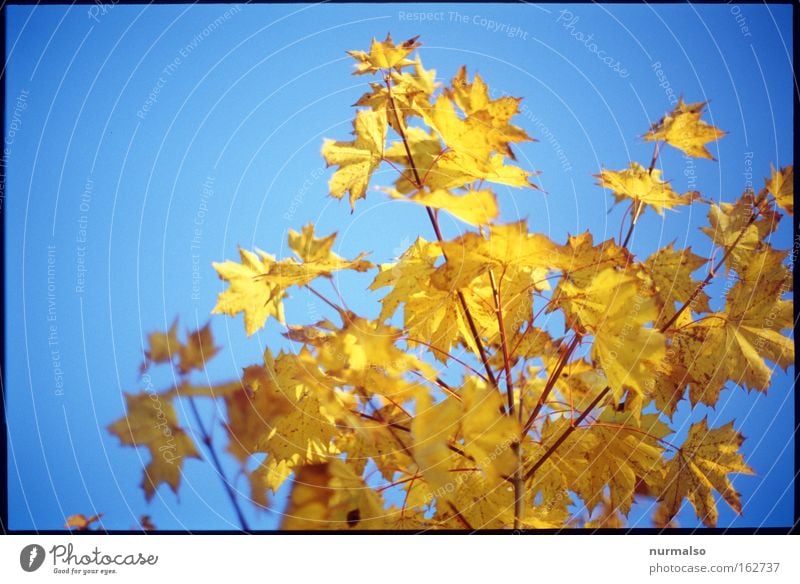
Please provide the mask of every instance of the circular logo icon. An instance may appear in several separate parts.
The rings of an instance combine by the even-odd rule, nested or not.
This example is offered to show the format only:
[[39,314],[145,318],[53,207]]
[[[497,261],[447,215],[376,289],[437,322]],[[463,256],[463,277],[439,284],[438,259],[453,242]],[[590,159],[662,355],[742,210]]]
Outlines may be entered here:
[[44,548],[37,544],[30,544],[23,548],[20,554],[20,564],[23,570],[27,572],[33,572],[40,568],[44,561],[46,554]]

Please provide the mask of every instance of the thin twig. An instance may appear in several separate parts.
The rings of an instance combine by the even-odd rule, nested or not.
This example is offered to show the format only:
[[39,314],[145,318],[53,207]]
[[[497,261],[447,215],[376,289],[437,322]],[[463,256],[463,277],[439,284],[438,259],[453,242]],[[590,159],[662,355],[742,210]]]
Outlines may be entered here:
[[525,481],[529,480],[534,474],[544,463],[578,427],[580,424],[610,391],[610,387],[606,386],[577,419],[574,425],[567,427],[560,437],[555,441],[535,464],[525,473],[524,478]]
[[346,322],[347,311],[326,297],[321,293],[315,289],[309,284],[306,284],[306,289],[307,289],[339,313]]
[[219,459],[213,447],[212,439],[204,425],[201,418],[195,402],[193,398],[189,397],[188,400],[201,436],[202,441],[209,453],[213,465],[220,479],[231,502],[241,527],[242,531],[249,532],[249,526],[239,505],[238,500],[234,491],[226,477]]
[[489,380],[481,373],[464,361],[444,350],[424,341],[411,337],[404,337],[406,341],[423,345],[434,351],[441,353],[454,361],[462,365],[484,381],[489,383]]
[[[621,246],[627,248],[633,233],[636,224],[644,208],[644,203],[638,199],[634,199],[633,206],[631,210],[631,221],[629,229]],[[660,141],[655,141],[654,149],[650,164],[647,171],[649,175],[653,173],[660,151]]]
[[506,334],[500,293],[500,289],[494,277],[493,271],[489,269],[489,277],[495,305],[494,310],[496,314],[497,318],[503,356],[503,365],[505,373],[507,400],[507,407],[509,415],[513,417],[515,412],[515,408],[513,392],[513,382],[510,370],[510,359]]
[[[489,269],[489,278],[494,299],[503,356],[508,408],[508,415],[513,418],[515,413],[513,381],[511,373],[510,359],[504,321],[500,286],[496,282],[493,271]],[[522,465],[520,443],[524,431],[518,440],[510,445],[516,461],[516,467],[512,481],[514,497],[514,518],[513,523],[514,529],[520,529],[523,514],[524,494],[524,482],[522,478]],[[522,397],[520,397],[519,418],[520,424],[522,417]]]
[[660,328],[661,332],[666,332],[677,320],[680,316],[694,301],[703,289],[707,286],[720,270],[724,267],[725,263],[740,242],[746,232],[756,221],[761,211],[760,206],[763,202],[764,198],[756,202],[755,207],[750,218],[747,223],[742,229],[732,244],[728,247],[720,260],[710,270],[706,276],[683,304],[667,322]]
[[[497,380],[489,364],[487,355],[464,295],[461,290],[457,290],[457,296],[469,327],[487,376],[492,385],[497,389]],[[387,89],[388,100],[397,124],[397,131],[403,143],[409,166],[413,173],[416,189],[421,189],[424,183],[420,176],[412,155],[409,142],[406,135],[392,95],[392,87],[389,75],[384,78]],[[439,243],[443,243],[444,239],[436,217],[432,209],[426,206],[427,213],[435,234]],[[447,254],[442,250],[445,261],[448,261]]]
[[558,380],[565,365],[580,342],[580,336],[576,334],[568,347],[567,347],[553,372],[549,378],[542,393],[528,419],[523,427],[523,435],[528,432],[537,418],[549,395]]

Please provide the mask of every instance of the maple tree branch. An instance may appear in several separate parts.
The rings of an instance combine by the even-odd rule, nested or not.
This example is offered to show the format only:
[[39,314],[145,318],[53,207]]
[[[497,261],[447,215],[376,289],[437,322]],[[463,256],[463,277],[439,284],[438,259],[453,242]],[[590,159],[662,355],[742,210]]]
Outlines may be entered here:
[[[508,415],[513,418],[515,413],[513,382],[511,372],[510,359],[503,315],[503,310],[500,289],[495,279],[493,271],[490,269],[488,273],[495,304],[495,310],[497,317],[502,349],[508,407]],[[516,461],[516,467],[512,481],[514,497],[514,514],[513,527],[518,530],[521,526],[521,519],[523,515],[524,491],[524,482],[522,478],[522,463],[520,451],[520,441],[524,431],[518,440],[514,442],[510,446]],[[520,423],[522,419],[522,395],[521,393],[518,415]]]
[[[360,414],[386,425],[387,429],[394,440],[398,443],[401,448],[409,457],[413,461],[419,466],[416,462],[412,448],[408,447],[393,430],[394,424],[385,420],[373,405],[373,417],[362,413]],[[472,529],[468,521],[462,516],[460,512],[452,502],[448,501],[448,503],[458,519],[465,525],[467,529]],[[467,458],[471,458],[455,446],[448,444],[449,449],[458,453]],[[359,393],[370,403],[363,388],[358,388]],[[411,428],[402,427],[403,430],[411,433]],[[396,427],[400,430],[400,425]]]
[[[372,420],[398,430],[408,433],[412,432],[411,428],[403,425],[388,421],[376,415],[371,415],[365,412],[355,411],[350,410],[354,413],[366,419]],[[452,444],[447,444],[448,449],[455,453],[472,462],[475,462],[474,458],[466,453],[458,447]],[[397,437],[393,435],[395,439],[402,447],[406,451],[411,454],[408,448]]]
[[706,276],[679,309],[675,313],[660,329],[662,333],[667,331],[677,320],[681,315],[694,301],[700,293],[713,279],[726,262],[740,242],[746,232],[757,220],[760,213],[760,206],[764,200],[763,198],[755,203],[755,207],[748,221],[731,245],[727,248],[721,259],[711,268]]
[[638,200],[634,200],[633,205],[631,212],[631,221],[630,225],[624,240],[621,247],[627,248],[634,231],[635,226],[641,213],[641,209],[643,204]]
[[[644,208],[644,202],[635,199],[631,211],[631,222],[627,234],[621,246],[627,248],[633,233],[636,224]],[[656,140],[650,164],[647,171],[649,175],[653,173],[660,151],[660,141]]]
[[440,353],[444,355],[463,366],[469,370],[484,381],[488,383],[490,381],[484,375],[475,369],[469,364],[448,352],[424,341],[411,337],[404,337],[407,342],[417,343],[425,346],[432,350]]
[[643,435],[652,439],[675,451],[679,450],[679,447],[670,442],[659,437],[644,430],[630,426],[626,426],[622,424],[616,424],[597,421],[596,417],[588,416],[594,420],[585,428],[596,427],[605,427],[637,433]]
[[564,367],[579,343],[581,337],[577,333],[570,344],[564,352],[556,367],[546,383],[542,393],[524,426],[522,432],[523,437],[530,430],[556,383]]
[[488,273],[494,300],[495,306],[494,310],[496,314],[497,318],[503,356],[503,365],[505,373],[505,377],[507,398],[507,410],[509,415],[513,417],[515,413],[515,408],[513,392],[513,382],[510,369],[510,360],[502,307],[499,288],[494,277],[493,271],[490,269]]
[[345,309],[339,306],[314,288],[310,284],[306,284],[305,287],[316,296],[328,305],[339,313],[343,318],[348,313]]
[[421,478],[421,475],[416,474],[406,478],[395,481],[377,488],[376,491],[381,492],[394,487],[416,480],[417,478]]
[[448,500],[447,502],[450,507],[454,513],[456,518],[469,530],[474,530],[474,529],[467,520],[461,513],[456,506],[452,502]]
[[610,386],[606,386],[594,400],[587,407],[576,420],[574,425],[570,425],[548,449],[542,456],[524,475],[524,480],[528,481],[534,474],[555,452],[563,443],[578,427],[581,423],[610,391]]
[[415,180],[415,186],[421,190],[423,182],[415,165],[408,140],[403,127],[392,93],[391,79],[389,75],[385,75],[384,79],[387,89],[387,97],[397,125],[397,131],[403,143],[407,159]]
[[[414,161],[409,142],[405,133],[392,93],[391,78],[387,74],[384,78],[388,93],[387,97],[397,125],[397,131],[403,143],[409,166],[413,173],[417,189],[421,189],[424,184]],[[477,348],[488,379],[494,387],[499,389],[495,375],[489,364],[487,355],[464,295],[461,290],[457,290],[457,296],[466,319],[472,336]],[[431,207],[426,206],[426,210],[438,242],[443,243],[444,239],[436,217]],[[446,253],[442,250],[446,262],[448,260]]]
[[[458,289],[456,293],[468,324],[472,336],[477,348],[488,379],[494,388],[499,389],[496,377],[488,361],[488,357],[467,302],[462,290]],[[444,241],[437,219],[433,211],[430,207],[426,207],[428,215],[436,236],[439,243],[443,243]],[[445,261],[449,261],[446,253],[442,250]]]
[[203,423],[195,402],[193,398],[189,397],[188,400],[203,443],[209,454],[213,465],[224,487],[233,507],[241,528],[245,532],[249,531],[250,529],[238,502],[236,495],[225,474],[219,459],[213,447],[213,442],[211,437]]
[[[760,207],[766,197],[762,197],[754,204],[754,209],[746,225],[742,228],[734,242],[728,247],[720,260],[712,267],[707,275],[686,301],[667,322],[659,329],[662,333],[667,331],[677,320],[684,311],[689,307],[699,294],[711,281],[724,265],[742,239],[746,231],[755,223],[761,212]],[[534,465],[525,473],[524,481],[529,480],[534,474],[553,454],[590,414],[591,412],[610,391],[610,385],[605,388],[578,417],[574,424],[567,428]],[[656,148],[651,163],[651,171],[654,166],[658,153]],[[630,237],[626,237],[625,245]]]

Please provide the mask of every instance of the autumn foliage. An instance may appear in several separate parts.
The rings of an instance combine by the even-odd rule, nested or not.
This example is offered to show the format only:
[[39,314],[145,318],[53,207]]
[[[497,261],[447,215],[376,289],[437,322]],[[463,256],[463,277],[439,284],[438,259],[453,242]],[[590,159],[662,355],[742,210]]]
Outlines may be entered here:
[[[226,286],[212,312],[242,318],[248,336],[266,327],[280,327],[294,350],[266,349],[262,360],[243,369],[240,379],[212,386],[191,380],[218,351],[208,326],[179,338],[177,326],[150,336],[143,372],[158,363],[173,366],[181,383],[162,392],[150,390],[127,396],[128,413],[109,427],[124,445],[146,447],[152,456],[141,483],[148,500],[164,482],[178,492],[183,466],[204,452],[218,468],[221,451],[200,419],[179,421],[175,401],[214,400],[223,408],[228,455],[237,459],[250,484],[250,505],[269,506],[271,493],[290,480],[290,496],[282,509],[281,529],[390,530],[604,527],[622,527],[636,497],[653,500],[653,525],[669,526],[686,499],[705,527],[717,524],[717,495],[738,513],[743,506],[730,475],[753,473],[739,450],[744,439],[732,422],[712,428],[706,419],[692,425],[683,443],[672,442],[670,423],[681,399],[693,407],[715,406],[724,386],[766,392],[774,367],[793,364],[791,277],[786,253],[768,243],[784,213],[793,213],[793,167],[773,170],[760,191],[746,190],[733,203],[712,203],[697,192],[677,193],[656,166],[661,151],[668,146],[714,163],[707,146],[726,134],[702,119],[705,103],[680,103],[642,135],[655,149],[649,159],[618,170],[596,169],[597,184],[629,208],[623,238],[597,242],[589,231],[558,241],[530,231],[526,221],[504,223],[492,184],[532,189],[534,172],[518,165],[514,145],[533,139],[513,121],[521,99],[493,94],[479,75],[470,78],[464,67],[445,85],[413,55],[419,44],[415,38],[397,45],[390,38],[350,54],[370,86],[356,104],[352,140],[324,140],[321,154],[331,168],[329,194],[354,206],[367,194],[405,200],[420,206],[420,236],[394,261],[377,264],[365,254],[346,259],[333,252],[336,234],[317,234],[312,223],[288,234],[289,257],[280,259],[265,251],[240,249],[238,259],[213,264]],[[702,228],[716,250],[710,259],[671,243],[645,258],[629,247],[639,217],[691,205],[702,206],[709,222]],[[365,292],[381,296],[380,314],[356,315],[337,294],[334,278],[341,270],[363,273]],[[301,287],[325,302],[330,316],[318,322],[286,323],[283,301]],[[438,226],[443,212],[466,224],[463,235],[447,240]],[[372,174],[381,166],[396,169],[394,184],[372,185]],[[718,276],[733,282],[719,299],[710,299],[706,288]],[[543,324],[549,313],[561,313],[562,331]],[[237,510],[247,498],[228,489],[232,501]]]

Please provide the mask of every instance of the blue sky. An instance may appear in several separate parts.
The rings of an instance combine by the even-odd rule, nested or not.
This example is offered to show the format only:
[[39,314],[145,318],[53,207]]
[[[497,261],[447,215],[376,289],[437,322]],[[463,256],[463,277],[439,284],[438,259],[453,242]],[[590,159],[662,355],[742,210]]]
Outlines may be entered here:
[[[365,77],[353,77],[346,50],[367,48],[372,36],[421,37],[423,62],[447,80],[465,63],[499,93],[524,96],[520,125],[540,141],[518,147],[520,164],[541,171],[542,192],[497,188],[503,219],[528,218],[530,228],[559,240],[589,228],[598,240],[617,237],[623,212],[591,177],[603,166],[617,170],[633,160],[648,164],[652,148],[638,137],[682,95],[691,101],[710,100],[708,120],[730,133],[711,149],[718,161],[688,160],[668,149],[659,162],[677,190],[698,189],[709,199],[731,201],[751,179],[758,188],[770,165],[792,162],[791,6],[784,5],[655,5],[567,6],[426,4],[424,21],[413,5],[112,6],[104,14],[92,6],[7,7],[6,158],[9,167],[5,205],[6,237],[6,388],[9,435],[9,516],[11,529],[58,529],[69,514],[103,512],[106,528],[130,528],[145,513],[161,528],[224,529],[236,526],[232,510],[210,465],[189,461],[179,498],[163,486],[149,505],[138,487],[147,453],[120,448],[104,428],[123,413],[123,392],[141,389],[138,368],[146,335],[180,317],[182,328],[204,324],[221,288],[210,262],[235,258],[237,245],[285,255],[286,231],[314,220],[319,232],[339,231],[336,251],[347,258],[369,249],[375,261],[387,261],[429,230],[421,210],[372,193],[351,213],[348,205],[326,197],[328,172],[318,151],[323,137],[346,138],[355,102],[365,89]],[[740,518],[722,504],[719,526],[786,526],[792,519],[792,370],[777,374],[766,397],[728,389],[714,412],[679,410],[679,435],[706,413],[715,425],[734,418],[748,439],[743,449],[759,476],[734,479],[746,505]],[[217,316],[211,326],[225,351],[207,367],[210,380],[232,379],[242,367],[257,361],[265,346],[283,345],[277,325],[246,341],[241,321]],[[640,222],[632,246],[641,257],[673,240],[706,255],[711,245],[699,232],[706,210],[699,205],[661,218],[651,212]],[[377,315],[377,298],[363,295],[371,277],[346,277],[338,283],[354,309]],[[326,307],[301,292],[287,306],[288,321],[307,322],[309,313],[324,313]],[[277,514],[248,512],[253,527],[276,527]],[[775,247],[790,247],[792,227],[786,222],[772,239]],[[650,510],[636,506],[630,524],[646,527]],[[377,172],[373,184],[388,184],[394,179],[389,168]],[[683,526],[696,524],[688,504],[678,518]],[[155,385],[171,383],[169,372],[155,370]],[[462,226],[444,221],[445,236],[455,236]]]

